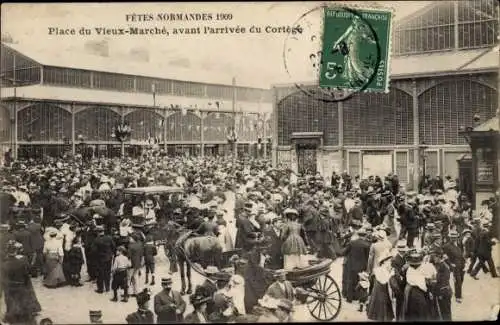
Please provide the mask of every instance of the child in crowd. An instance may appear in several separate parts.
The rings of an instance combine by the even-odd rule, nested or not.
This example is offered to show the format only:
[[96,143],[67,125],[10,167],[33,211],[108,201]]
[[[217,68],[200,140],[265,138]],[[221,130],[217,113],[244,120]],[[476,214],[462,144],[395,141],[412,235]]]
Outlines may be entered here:
[[152,236],[149,235],[146,237],[146,241],[144,247],[144,259],[146,271],[146,275],[145,284],[147,285],[149,281],[149,275],[151,272],[151,281],[150,285],[155,285],[155,257],[157,254],[157,249],[155,244],[154,243]]
[[113,298],[110,300],[115,302],[118,301],[118,289],[123,289],[124,291],[123,297],[121,301],[126,303],[128,300],[128,269],[131,268],[131,264],[130,260],[126,256],[126,250],[124,246],[119,246],[117,250],[117,254],[114,260],[111,271],[113,276],[112,284],[113,294]]
[[84,264],[84,257],[81,240],[81,236],[76,236],[73,240],[71,249],[67,252],[68,266],[68,273],[69,277],[68,281],[71,286],[83,286],[80,282],[82,265]]

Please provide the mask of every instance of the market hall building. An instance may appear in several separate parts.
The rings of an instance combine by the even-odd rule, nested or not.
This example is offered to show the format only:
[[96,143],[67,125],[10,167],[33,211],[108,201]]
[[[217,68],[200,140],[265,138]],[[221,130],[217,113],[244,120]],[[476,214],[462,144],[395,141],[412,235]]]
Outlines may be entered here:
[[128,155],[138,155],[146,148],[156,147],[165,149],[169,155],[228,155],[234,148],[228,141],[234,126],[239,154],[270,155],[270,123],[272,107],[272,97],[269,89],[262,89],[243,80],[236,80],[237,86],[233,86],[233,78],[224,74],[183,68],[170,65],[158,66],[150,63],[113,58],[105,53],[57,52],[53,50],[37,51],[19,44],[1,43],[1,73],[0,146],[2,154],[12,147],[13,157],[25,157],[60,156],[64,153],[89,153],[93,156],[115,157],[121,155],[122,145],[114,136],[114,127],[127,122],[132,130],[129,140],[125,141],[124,152]]
[[[277,141],[273,155],[274,163],[289,166],[296,171],[319,171],[325,176],[345,171],[354,176],[385,175],[395,172],[408,189],[417,189],[418,180],[423,173],[432,177],[438,175],[459,178],[458,160],[471,151],[466,139],[460,134],[461,127],[473,126],[473,116],[478,115],[480,119],[479,124],[486,123],[495,116],[498,107],[498,82],[499,56],[497,44],[498,30],[498,3],[493,0],[473,1],[439,1],[433,3],[395,25],[393,33],[390,92],[386,94],[363,93],[341,102],[318,101],[290,84],[273,86],[274,96],[275,132],[273,136]],[[490,142],[491,149],[483,150],[484,154],[481,158],[489,166],[490,173],[484,173],[484,185],[493,192],[498,187],[498,148]],[[310,85],[310,89],[318,88],[302,80],[296,80],[298,84]],[[465,176],[464,183],[471,182],[472,175]]]

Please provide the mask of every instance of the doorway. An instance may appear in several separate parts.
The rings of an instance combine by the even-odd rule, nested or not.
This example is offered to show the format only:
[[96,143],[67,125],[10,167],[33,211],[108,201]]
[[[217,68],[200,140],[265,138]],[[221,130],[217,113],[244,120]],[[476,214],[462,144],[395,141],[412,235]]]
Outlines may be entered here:
[[393,172],[393,155],[389,152],[368,152],[362,154],[362,178],[367,178],[370,176],[379,176],[383,179],[387,175]]
[[317,171],[317,145],[313,144],[296,144],[297,159],[298,171],[299,175],[304,174],[315,175]]

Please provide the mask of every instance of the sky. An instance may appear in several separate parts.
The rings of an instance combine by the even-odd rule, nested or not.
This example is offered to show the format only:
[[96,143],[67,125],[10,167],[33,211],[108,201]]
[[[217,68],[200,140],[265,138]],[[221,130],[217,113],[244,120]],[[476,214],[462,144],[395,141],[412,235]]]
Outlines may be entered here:
[[[306,18],[313,23],[295,43],[291,42],[287,33],[264,33],[256,34],[248,33],[250,26],[293,26],[301,15],[326,2],[315,2],[203,3],[189,3],[140,3],[30,4],[3,4],[1,8],[1,26],[2,34],[8,34],[19,44],[50,55],[54,51],[67,51],[68,55],[77,58],[76,53],[86,52],[85,43],[106,40],[109,47],[109,56],[119,60],[133,60],[130,55],[131,50],[146,52],[152,65],[156,62],[167,62],[171,65],[189,68],[194,74],[198,70],[208,70],[214,73],[221,73],[251,80],[267,89],[271,84],[295,82],[299,79],[310,79],[311,71],[309,53],[319,46],[319,41],[310,43],[310,38],[320,32],[320,10],[314,11]],[[96,35],[95,28],[160,27],[164,26],[172,33],[173,28],[200,27],[245,27],[248,32],[243,34],[194,35],[104,36]],[[168,21],[126,22],[126,14],[138,14],[187,13],[211,13],[214,17],[217,13],[232,14],[232,19],[228,21]],[[422,1],[405,1],[367,2],[351,1],[348,5],[381,8],[391,8],[395,14],[395,22],[409,16],[432,2]],[[81,27],[91,28],[93,35],[49,35],[48,31],[49,27],[63,29],[75,28],[77,32]],[[294,46],[293,55],[288,55],[284,58],[284,49],[288,46]],[[285,60],[288,66],[304,68],[286,71]]]

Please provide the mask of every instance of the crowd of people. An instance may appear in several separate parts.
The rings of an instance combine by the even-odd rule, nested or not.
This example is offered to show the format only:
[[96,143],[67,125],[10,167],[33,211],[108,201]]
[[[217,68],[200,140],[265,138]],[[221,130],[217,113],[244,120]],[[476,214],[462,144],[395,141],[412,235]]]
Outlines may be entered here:
[[[447,177],[445,181],[426,179],[419,185],[419,191],[404,191],[396,175],[374,176],[364,179],[344,173],[327,178],[320,175],[298,175],[281,165],[273,169],[269,161],[249,158],[234,160],[221,157],[167,157],[157,154],[139,158],[79,160],[50,158],[43,161],[17,161],[2,169],[0,194],[1,238],[1,289],[6,306],[5,321],[9,323],[34,322],[41,309],[31,279],[42,276],[44,286],[55,289],[67,285],[80,287],[83,281],[95,282],[96,294],[110,294],[110,301],[128,303],[130,297],[135,297],[138,310],[124,319],[127,323],[216,322],[291,322],[295,304],[305,301],[306,292],[287,280],[287,273],[309,267],[313,260],[342,257],[342,296],[349,303],[357,303],[368,319],[378,321],[405,320],[452,320],[451,302],[454,295],[458,304],[463,300],[462,287],[466,272],[477,281],[480,270],[497,277],[492,255],[498,224],[497,196],[479,203],[474,211],[469,198],[459,192],[456,182]],[[224,256],[232,255],[226,266],[220,261],[198,259],[195,264],[207,279],[192,290],[189,271],[187,289],[179,258],[179,239],[187,231],[197,237],[215,238]],[[159,185],[182,188],[183,195],[171,196],[161,194],[128,198],[123,189]],[[168,258],[169,274],[160,274],[162,291],[153,296],[153,307],[150,311],[151,293],[148,286],[154,285],[156,260],[161,247]],[[89,313],[91,323],[99,323],[103,312],[94,310]],[[201,256],[208,252],[202,244],[189,254]],[[172,282],[182,280],[182,289],[178,292],[172,289]],[[186,314],[187,302],[194,308]]]

